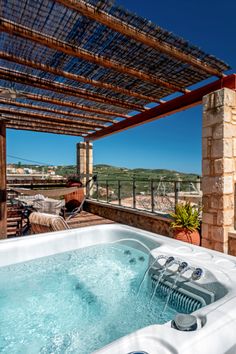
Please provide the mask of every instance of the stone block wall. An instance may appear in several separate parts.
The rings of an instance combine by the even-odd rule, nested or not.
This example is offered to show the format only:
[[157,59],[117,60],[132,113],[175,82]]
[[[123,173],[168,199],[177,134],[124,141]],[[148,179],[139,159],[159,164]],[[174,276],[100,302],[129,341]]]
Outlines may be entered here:
[[236,232],[230,232],[228,236],[229,236],[228,241],[228,253],[231,255],[236,256]]
[[172,231],[170,228],[170,224],[172,220],[168,219],[168,218],[157,215],[151,213],[138,210],[130,209],[124,207],[108,204],[103,203],[91,200],[87,200],[84,206],[84,210],[119,223],[139,228],[148,231],[156,233],[161,235],[170,237],[172,235]]
[[235,220],[235,175],[236,161],[236,91],[225,88],[207,95],[203,99],[203,117],[202,140],[202,181],[203,203],[202,236],[202,246],[224,252],[228,252],[228,233],[234,230]]

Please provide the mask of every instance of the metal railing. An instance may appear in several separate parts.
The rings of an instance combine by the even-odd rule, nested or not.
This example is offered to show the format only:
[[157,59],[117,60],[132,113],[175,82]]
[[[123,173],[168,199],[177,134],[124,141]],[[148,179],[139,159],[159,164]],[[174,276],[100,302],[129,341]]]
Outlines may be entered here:
[[201,206],[202,200],[200,179],[190,181],[188,180],[175,180],[153,179],[140,179],[136,178],[128,179],[102,179],[98,178],[90,194],[90,199],[96,200],[110,204],[121,206],[129,208],[148,211],[154,213],[163,213],[167,214],[174,211],[176,206],[180,202],[186,202],[188,201],[193,205]]

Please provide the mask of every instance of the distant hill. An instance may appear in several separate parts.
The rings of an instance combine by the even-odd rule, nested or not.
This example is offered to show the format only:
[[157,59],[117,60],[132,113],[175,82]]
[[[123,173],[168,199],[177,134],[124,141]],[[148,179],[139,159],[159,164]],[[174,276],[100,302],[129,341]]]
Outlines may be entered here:
[[159,169],[149,169],[139,168],[131,169],[124,167],[117,167],[109,165],[103,164],[98,164],[94,166],[94,173],[97,174],[100,179],[104,178],[105,179],[132,178],[134,177],[138,179],[159,179],[159,178],[171,180],[180,179],[186,180],[190,180],[194,181],[199,176],[196,174],[188,173],[184,173],[177,171],[173,170]]
[[[100,180],[111,179],[131,179],[134,177],[137,179],[159,179],[174,180],[179,179],[193,181],[197,179],[198,175],[191,173],[185,173],[173,170],[161,169],[152,169],[138,168],[132,169],[125,167],[118,167],[105,164],[98,164],[94,166],[94,174],[97,174]],[[76,174],[76,165],[67,165],[65,166],[58,166],[54,167],[56,174],[61,175],[65,177],[69,175]],[[20,168],[29,167],[34,169],[37,171],[43,171],[47,172],[50,167],[46,166],[41,166],[29,164],[20,164]],[[11,164],[11,166],[19,167],[18,164]]]

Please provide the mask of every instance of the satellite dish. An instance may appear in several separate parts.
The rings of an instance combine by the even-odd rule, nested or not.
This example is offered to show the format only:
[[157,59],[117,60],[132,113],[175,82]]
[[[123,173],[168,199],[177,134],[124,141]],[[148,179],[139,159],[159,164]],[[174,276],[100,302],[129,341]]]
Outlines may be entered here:
[[25,98],[25,95],[24,94],[17,91],[13,89],[7,88],[0,88],[0,98],[12,99],[21,98]]

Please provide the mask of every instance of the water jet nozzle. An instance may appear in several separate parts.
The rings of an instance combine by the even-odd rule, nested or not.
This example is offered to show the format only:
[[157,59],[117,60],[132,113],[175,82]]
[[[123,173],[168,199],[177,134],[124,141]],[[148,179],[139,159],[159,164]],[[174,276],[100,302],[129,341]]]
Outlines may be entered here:
[[175,261],[174,257],[170,256],[171,257],[168,257],[166,261],[164,266],[167,267],[167,266],[171,266]]
[[182,274],[186,271],[188,267],[188,263],[187,262],[184,262],[180,263],[180,264],[178,268],[178,272],[181,274]]
[[195,281],[200,279],[201,278],[203,274],[203,270],[200,268],[196,268],[193,272],[191,277],[193,281],[194,280]]

